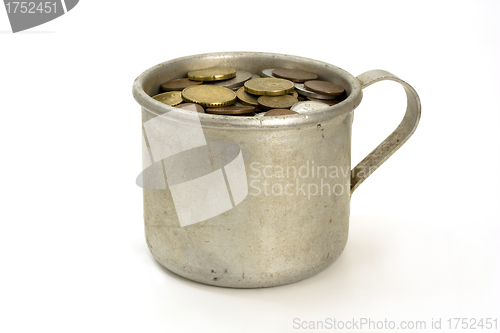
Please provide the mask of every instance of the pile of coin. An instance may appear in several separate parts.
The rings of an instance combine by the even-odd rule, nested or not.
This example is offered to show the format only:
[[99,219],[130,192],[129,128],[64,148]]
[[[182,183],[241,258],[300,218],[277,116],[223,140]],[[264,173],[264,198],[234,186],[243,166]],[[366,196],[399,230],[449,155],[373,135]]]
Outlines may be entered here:
[[215,67],[191,71],[187,73],[187,77],[168,81],[160,85],[164,93],[153,96],[154,99],[168,105],[196,112],[220,115],[249,116],[261,117],[266,116],[282,116],[319,110],[338,103],[345,99],[345,88],[331,82],[318,80],[318,75],[304,70],[283,68],[273,69],[263,69],[261,76],[244,71],[238,71],[231,68]]

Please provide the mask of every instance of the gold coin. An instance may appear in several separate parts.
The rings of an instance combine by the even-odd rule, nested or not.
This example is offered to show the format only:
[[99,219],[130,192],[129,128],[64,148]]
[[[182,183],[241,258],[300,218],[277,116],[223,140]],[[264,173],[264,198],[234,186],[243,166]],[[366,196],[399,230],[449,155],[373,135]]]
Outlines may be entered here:
[[290,81],[285,79],[275,78],[256,78],[245,82],[244,86],[246,91],[252,94],[259,95],[277,96],[286,94],[294,92],[294,83]]
[[299,102],[297,98],[289,94],[285,94],[287,95],[273,96],[260,96],[258,99],[258,103],[261,107],[269,109],[286,109],[292,107],[295,103]]
[[237,97],[241,102],[245,104],[254,106],[258,106],[258,101],[257,103],[258,96],[254,96],[246,92],[244,87],[240,87],[236,93]]
[[233,90],[223,87],[208,85],[199,85],[195,86],[191,86],[186,88],[182,91],[182,97],[185,101],[193,103],[199,104],[204,107],[215,107],[232,105],[236,100],[236,94]]
[[153,96],[152,98],[160,102],[168,105],[173,106],[180,104],[183,100],[180,91],[171,91],[163,93]]
[[215,81],[224,80],[232,78],[236,76],[236,70],[231,68],[219,68],[213,67],[215,68],[209,68],[192,71],[188,72],[188,79],[196,81]]
[[295,90],[291,93],[289,94],[296,98],[298,98],[298,94]]

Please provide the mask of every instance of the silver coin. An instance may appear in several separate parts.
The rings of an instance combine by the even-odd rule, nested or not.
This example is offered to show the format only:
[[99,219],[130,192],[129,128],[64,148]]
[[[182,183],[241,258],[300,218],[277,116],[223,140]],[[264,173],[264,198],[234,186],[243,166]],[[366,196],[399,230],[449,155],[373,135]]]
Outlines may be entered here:
[[318,99],[322,99],[326,100],[328,99],[332,99],[332,96],[320,94],[316,93],[305,88],[304,84],[302,83],[295,83],[295,88],[298,94],[305,96],[314,98]]
[[274,70],[275,69],[265,69],[263,70],[262,71],[262,77],[269,77],[271,78],[276,77],[272,74]]
[[300,114],[313,112],[329,107],[329,105],[325,103],[316,101],[303,101],[301,102],[295,103],[290,109],[290,110],[298,112]]
[[261,112],[256,114],[255,113],[254,118],[263,118],[266,112]]
[[233,78],[228,80],[214,81],[207,81],[202,83],[205,84],[224,87],[231,89],[242,87],[246,81],[250,80],[252,76],[252,74],[248,72],[244,71],[236,71],[236,76]]

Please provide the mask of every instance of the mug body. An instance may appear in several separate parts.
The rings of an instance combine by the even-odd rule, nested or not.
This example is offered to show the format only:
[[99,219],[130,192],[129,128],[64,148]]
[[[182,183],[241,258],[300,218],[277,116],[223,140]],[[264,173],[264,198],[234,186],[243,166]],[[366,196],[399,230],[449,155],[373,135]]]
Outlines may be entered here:
[[[347,242],[349,217],[351,168],[350,163],[351,132],[353,111],[361,101],[362,91],[357,79],[342,69],[320,61],[287,55],[247,52],[235,52],[197,55],[168,61],[148,70],[136,79],[133,90],[134,96],[142,107],[142,119],[146,135],[144,142],[146,153],[153,151],[151,142],[162,141],[167,147],[171,142],[172,130],[156,130],[156,139],[147,138],[150,121],[166,115],[167,127],[183,133],[191,133],[200,125],[208,147],[216,147],[212,142],[237,147],[233,164],[239,164],[240,176],[232,179],[229,166],[214,169],[223,169],[231,202],[230,208],[201,221],[186,225],[185,218],[179,211],[177,191],[188,183],[176,182],[175,186],[144,188],[144,218],[147,243],[155,259],[174,273],[195,281],[216,286],[243,288],[271,287],[300,281],[325,269],[339,257]],[[163,82],[185,76],[188,71],[208,67],[229,67],[257,74],[267,68],[295,68],[310,71],[319,75],[319,79],[342,85],[346,91],[347,97],[343,102],[316,112],[285,116],[259,118],[197,114],[193,121],[193,112],[173,108],[155,101],[150,97],[160,92],[159,87]],[[208,212],[212,207],[202,203],[213,202],[218,198],[198,198],[195,193],[190,199],[194,207],[192,214]],[[163,172],[176,162],[163,161]],[[177,177],[182,178],[182,170],[177,171]]]

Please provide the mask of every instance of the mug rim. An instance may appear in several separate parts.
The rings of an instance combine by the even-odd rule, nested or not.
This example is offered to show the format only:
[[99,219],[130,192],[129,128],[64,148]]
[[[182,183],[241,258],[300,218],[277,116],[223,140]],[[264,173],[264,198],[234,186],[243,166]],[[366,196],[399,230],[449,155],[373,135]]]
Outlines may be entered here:
[[160,116],[168,113],[169,119],[185,123],[193,123],[193,111],[173,107],[157,101],[147,94],[144,89],[145,83],[177,64],[203,59],[211,59],[238,58],[271,57],[277,60],[292,61],[303,63],[310,63],[333,72],[343,78],[350,86],[351,91],[348,97],[340,103],[308,114],[296,114],[284,116],[275,116],[256,118],[252,116],[248,117],[244,116],[216,115],[205,113],[198,113],[199,121],[203,127],[222,128],[255,129],[277,129],[293,127],[301,127],[321,123],[347,114],[352,111],[360,104],[362,97],[361,83],[350,73],[338,67],[325,62],[304,57],[282,54],[262,52],[213,52],[182,57],[163,62],[146,70],[134,80],[132,92],[135,99],[142,108],[156,116]]

